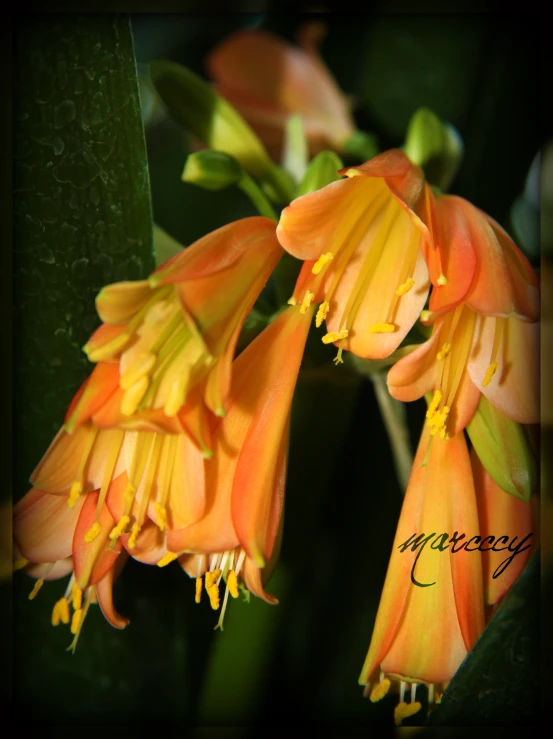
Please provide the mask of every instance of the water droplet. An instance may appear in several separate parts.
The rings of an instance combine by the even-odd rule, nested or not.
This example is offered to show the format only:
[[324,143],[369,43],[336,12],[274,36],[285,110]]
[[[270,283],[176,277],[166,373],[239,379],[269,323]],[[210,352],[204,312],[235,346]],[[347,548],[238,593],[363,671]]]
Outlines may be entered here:
[[42,262],[49,264],[55,264],[56,260],[54,255],[52,251],[44,245],[42,245],[37,249],[38,259]]
[[57,137],[53,140],[52,145],[54,150],[54,154],[57,156],[62,154],[64,150],[65,146],[65,145],[63,141],[60,137]]
[[64,100],[56,106],[54,112],[54,124],[55,128],[59,129],[67,125],[75,119],[76,115],[76,110],[75,103],[71,100]]

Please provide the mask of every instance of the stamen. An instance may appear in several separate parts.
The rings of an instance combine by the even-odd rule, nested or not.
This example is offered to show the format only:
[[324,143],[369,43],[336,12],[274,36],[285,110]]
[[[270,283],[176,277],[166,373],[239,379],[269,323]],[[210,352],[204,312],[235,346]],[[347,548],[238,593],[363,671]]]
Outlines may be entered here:
[[444,343],[441,348],[437,355],[437,359],[440,361],[444,360],[448,355],[450,352],[451,348],[451,344],[449,343]]
[[442,410],[435,412],[428,422],[431,427],[430,433],[432,436],[436,435],[439,430],[441,438],[445,438],[446,432],[445,427],[450,410],[450,407],[444,406]]
[[372,325],[368,328],[369,333],[393,333],[396,329],[395,325],[390,323],[380,322],[381,323],[376,323]]
[[387,678],[385,678],[375,685],[370,695],[370,701],[374,703],[379,701],[387,695],[391,685],[391,681]]
[[81,481],[75,481],[72,485],[70,490],[68,499],[67,503],[69,507],[73,507],[76,503],[78,498],[82,492],[83,488]]
[[312,274],[316,275],[320,273],[323,267],[329,263],[333,258],[334,256],[332,252],[328,252],[321,255],[317,261],[312,268]]
[[408,684],[404,681],[400,681],[400,703],[404,702],[404,698],[407,685]]
[[72,604],[74,610],[79,610],[82,606],[82,591],[76,582],[73,582],[71,590]]
[[132,527],[130,535],[128,540],[127,545],[129,549],[134,549],[136,546],[138,536],[142,528],[135,522]]
[[431,419],[434,415],[442,399],[442,394],[440,390],[435,390],[433,398],[427,410],[426,415],[426,419]]
[[125,531],[127,527],[130,522],[130,516],[126,515],[123,515],[116,526],[112,529],[109,535],[110,539],[115,540],[119,538]]
[[101,530],[100,522],[96,521],[85,534],[84,541],[87,543],[91,543],[100,534]]
[[29,600],[34,600],[34,599],[42,587],[44,583],[44,579],[38,579],[35,583],[33,588],[30,593],[28,597]]
[[203,580],[202,577],[197,577],[195,583],[195,603],[200,603],[201,597]]
[[164,404],[164,411],[167,416],[171,418],[175,417],[183,405],[185,400],[185,392],[189,377],[190,372],[181,372],[173,382],[171,386],[167,397]]
[[434,701],[434,685],[433,683],[428,686],[428,704],[431,705]]
[[82,620],[83,613],[83,609],[77,609],[73,614],[71,622],[71,627],[70,629],[72,634],[76,635]]
[[317,328],[319,328],[328,315],[330,308],[330,304],[326,301],[321,303],[317,312],[316,317],[315,323]]
[[102,362],[120,353],[126,346],[131,336],[131,334],[126,331],[125,332],[103,344],[94,348],[89,347],[88,343],[83,346],[83,350],[90,361],[95,363]]
[[68,624],[70,620],[69,603],[66,598],[62,598],[55,603],[52,613],[51,621],[52,626],[57,626],[61,622],[65,624]]
[[121,375],[119,383],[120,386],[124,391],[129,389],[145,376],[149,375],[149,374],[155,365],[157,360],[157,356],[150,352],[145,352],[140,354],[130,367]]
[[209,597],[211,606],[213,610],[218,610],[220,604],[219,595],[219,590],[217,584],[213,583],[208,589],[207,587],[207,592]]
[[221,569],[218,568],[213,571],[205,573],[205,585],[208,592],[212,585],[216,583],[222,572]]
[[421,708],[421,702],[416,702],[408,704],[404,702],[400,702],[396,707],[394,711],[394,722],[396,726],[399,726],[405,718],[407,718],[417,713]]
[[416,683],[412,683],[411,686],[411,701],[412,703],[415,702],[416,698],[416,691],[418,684]]
[[236,574],[233,569],[229,569],[227,576],[227,587],[232,597],[236,599],[239,595],[237,578]]
[[158,503],[154,503],[154,509],[156,513],[158,520],[158,526],[161,532],[165,530],[167,523],[167,511],[165,507]]
[[488,367],[484,378],[482,382],[482,386],[487,386],[490,382],[494,375],[497,369],[498,365],[497,361],[492,361]]
[[340,331],[335,331],[327,333],[326,335],[322,337],[322,341],[324,344],[328,344],[347,338],[350,332],[346,329],[344,329]]
[[121,402],[121,412],[123,415],[128,417],[133,415],[147,392],[149,384],[149,377],[144,376],[132,386],[124,392]]
[[300,313],[305,315],[314,298],[314,293],[307,290],[303,299],[300,309]]
[[159,567],[164,567],[175,560],[179,555],[178,553],[171,552],[167,552],[157,563],[158,568]]
[[402,296],[409,292],[415,284],[414,279],[408,278],[405,282],[400,285],[396,290],[396,296]]

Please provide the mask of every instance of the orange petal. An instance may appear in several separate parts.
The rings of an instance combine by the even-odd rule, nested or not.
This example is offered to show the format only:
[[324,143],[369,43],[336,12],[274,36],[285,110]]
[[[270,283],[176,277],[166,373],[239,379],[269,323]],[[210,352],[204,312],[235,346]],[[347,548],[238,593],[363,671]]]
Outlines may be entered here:
[[74,507],[69,508],[65,497],[48,494],[33,487],[18,503],[14,509],[13,533],[16,544],[22,556],[32,562],[54,562],[65,559],[71,555],[73,534],[85,500],[86,495],[80,496]]
[[53,567],[48,563],[35,564],[29,565],[25,568],[25,572],[32,577],[38,579],[42,579],[46,581],[50,581],[62,578],[66,576],[73,571],[73,565],[71,556],[64,559],[56,561]]
[[246,558],[242,572],[243,579],[246,586],[249,591],[269,604],[273,605],[277,605],[279,601],[276,597],[264,590],[263,579],[263,570],[256,566],[253,561],[248,558]]
[[[471,460],[477,497],[482,540],[488,538],[487,548],[495,546],[504,551],[483,551],[484,584],[487,604],[497,603],[510,589],[528,562],[537,545],[539,529],[535,515],[535,497],[527,503],[503,491],[492,479],[486,471],[473,448],[471,452]],[[510,551],[507,546],[513,546]]]
[[[185,434],[180,434],[177,439],[177,449],[171,478],[169,495],[167,499],[167,519],[170,529],[179,529],[194,523],[200,519],[204,512],[206,503],[205,490],[205,461],[203,456]],[[150,515],[153,520],[157,521],[153,504],[152,503]],[[160,497],[163,492],[158,486],[156,498],[159,502]]]
[[101,290],[96,299],[96,309],[102,321],[109,324],[119,325],[126,324],[145,305],[152,295],[152,289],[147,280],[132,282],[122,282],[109,285]]
[[[379,665],[385,673],[430,683],[449,681],[484,627],[484,605],[482,595],[482,573],[480,555],[476,552],[458,551],[452,554],[450,546],[443,551],[430,545],[452,532],[478,534],[478,520],[474,488],[466,443],[462,434],[446,441],[437,436],[433,438],[425,465],[421,464],[427,453],[430,436],[427,426],[422,434],[405,497],[370,647],[359,681],[366,685]],[[423,550],[400,547],[415,535],[431,536]],[[411,581],[412,575],[419,586]],[[439,611],[440,619],[434,618]]]
[[387,384],[390,394],[397,400],[410,402],[419,398],[435,389],[438,378],[438,367],[436,356],[443,342],[441,335],[441,327],[439,323],[435,328],[431,337],[416,349],[408,354],[393,365],[387,376]]
[[514,317],[506,319],[498,355],[498,368],[488,385],[482,386],[490,361],[496,323],[495,318],[484,318],[480,340],[468,363],[468,371],[473,382],[492,404],[511,419],[524,424],[539,423],[539,356],[540,324],[521,321]]
[[[115,563],[123,545],[117,540],[113,542],[109,539],[109,534],[115,523],[105,503],[102,507],[98,521],[100,528],[99,534],[90,542],[85,542],[85,536],[94,524],[99,493],[95,491],[84,496],[84,502],[74,532],[72,548],[75,576],[78,586],[83,589],[100,581]],[[109,548],[110,544],[114,548]]]
[[167,554],[166,537],[154,523],[147,522],[142,528],[136,539],[136,546],[131,549],[128,546],[129,534],[121,536],[121,540],[126,549],[134,559],[145,564],[154,565]]
[[38,465],[31,475],[30,480],[35,486],[51,494],[67,495],[75,479],[80,459],[89,445],[88,441],[90,437],[91,430],[89,426],[82,426],[77,428],[73,434],[68,434],[64,428],[60,429]]
[[194,578],[202,577],[209,568],[207,555],[203,554],[185,554],[178,558],[179,564],[189,577]]
[[112,397],[119,385],[119,364],[101,362],[96,365],[84,387],[79,392],[79,397],[77,402],[67,415],[65,421],[65,429],[71,434],[75,428],[90,419]]
[[[105,618],[114,628],[121,629],[125,628],[129,623],[129,619],[120,615],[114,607],[113,600],[113,583],[117,576],[117,571],[118,567],[112,567],[101,580],[97,582],[95,587],[97,600],[100,607]],[[117,564],[120,562],[125,563],[126,559],[126,555],[122,553]]]

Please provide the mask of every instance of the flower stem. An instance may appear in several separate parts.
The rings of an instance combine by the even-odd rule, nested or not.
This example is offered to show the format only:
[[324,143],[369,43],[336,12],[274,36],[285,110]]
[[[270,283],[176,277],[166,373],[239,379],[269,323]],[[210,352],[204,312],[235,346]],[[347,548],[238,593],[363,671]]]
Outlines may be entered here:
[[244,170],[241,177],[238,182],[238,186],[248,197],[257,209],[259,214],[270,218],[278,222],[278,218],[276,213],[269,201],[257,184]]
[[384,373],[374,372],[370,374],[379,407],[386,429],[392,450],[397,478],[404,493],[410,476],[413,460],[413,455],[410,447],[409,436],[406,420],[405,405],[391,397],[387,389]]

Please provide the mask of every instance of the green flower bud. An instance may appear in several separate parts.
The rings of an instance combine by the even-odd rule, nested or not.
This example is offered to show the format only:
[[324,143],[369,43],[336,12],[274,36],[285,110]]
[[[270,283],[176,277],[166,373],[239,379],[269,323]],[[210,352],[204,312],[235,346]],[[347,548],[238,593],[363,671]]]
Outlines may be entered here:
[[308,166],[298,188],[297,197],[317,190],[341,178],[337,171],[344,166],[338,155],[331,151],[323,151],[316,155]]
[[182,176],[183,181],[197,185],[205,189],[214,191],[221,190],[239,181],[243,171],[238,162],[231,156],[223,152],[210,150],[204,150],[188,155]]

